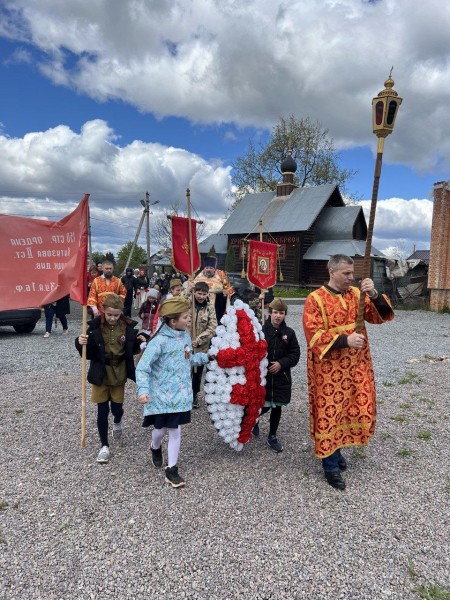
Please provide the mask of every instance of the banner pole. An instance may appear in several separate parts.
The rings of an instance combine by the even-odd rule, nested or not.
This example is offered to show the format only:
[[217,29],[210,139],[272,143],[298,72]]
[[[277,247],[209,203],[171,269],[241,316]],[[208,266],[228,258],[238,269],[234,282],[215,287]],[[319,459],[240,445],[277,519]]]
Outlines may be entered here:
[[[81,381],[81,447],[85,449],[86,414],[86,393],[87,363],[86,354],[87,346],[83,344],[82,349],[82,358]],[[82,307],[82,334],[86,336],[87,326],[87,306],[85,303]]]
[[[265,308],[264,304],[265,296],[265,290],[261,288],[261,297],[262,295],[261,302],[261,324],[264,325],[265,319]],[[259,221],[259,241],[262,242],[263,240],[263,223],[261,218]]]
[[[192,243],[191,213],[190,190],[189,187],[186,191],[187,209],[188,225],[189,247],[190,273],[190,278],[193,284],[194,274],[193,260]],[[191,307],[191,339],[193,336],[194,332],[195,302],[194,291],[192,288]]]

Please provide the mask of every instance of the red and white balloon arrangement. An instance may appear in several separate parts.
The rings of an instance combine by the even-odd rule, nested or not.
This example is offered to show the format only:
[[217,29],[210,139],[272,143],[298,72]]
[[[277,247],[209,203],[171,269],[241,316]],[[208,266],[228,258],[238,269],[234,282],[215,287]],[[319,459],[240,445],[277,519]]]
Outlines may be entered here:
[[265,387],[268,362],[267,357],[267,346],[261,326],[254,313],[247,304],[238,299],[227,311],[216,330],[216,336],[212,339],[209,354],[216,357],[208,366],[204,391],[210,417],[219,434],[233,449],[240,451],[251,438],[253,429],[265,401]]

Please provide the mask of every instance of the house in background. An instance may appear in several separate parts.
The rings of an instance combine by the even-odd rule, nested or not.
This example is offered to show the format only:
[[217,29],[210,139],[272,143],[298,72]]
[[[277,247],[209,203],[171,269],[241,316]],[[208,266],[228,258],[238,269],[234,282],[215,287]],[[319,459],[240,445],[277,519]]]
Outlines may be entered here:
[[[213,244],[222,269],[228,246],[234,248],[237,271],[242,270],[245,243],[245,239],[259,239],[258,221],[262,220],[263,240],[279,244],[279,258],[285,284],[296,286],[318,286],[328,279],[327,262],[330,256],[337,253],[349,254],[355,261],[355,277],[361,277],[367,232],[367,226],[362,207],[345,204],[337,185],[332,184],[299,188],[293,184],[297,164],[290,154],[281,164],[283,179],[275,191],[247,194],[233,211],[218,233],[206,239],[200,246],[201,254],[207,254]],[[372,248],[372,276],[376,279],[383,276],[385,258],[382,252]]]

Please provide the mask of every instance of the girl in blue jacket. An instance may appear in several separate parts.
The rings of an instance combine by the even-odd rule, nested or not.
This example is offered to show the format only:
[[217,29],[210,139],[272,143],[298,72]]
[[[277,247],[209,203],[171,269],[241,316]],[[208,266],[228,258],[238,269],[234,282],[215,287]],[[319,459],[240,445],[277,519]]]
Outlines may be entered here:
[[205,353],[193,353],[192,342],[187,330],[190,322],[189,302],[182,297],[174,297],[164,301],[160,306],[160,315],[163,319],[163,324],[148,344],[136,369],[136,378],[139,400],[144,406],[144,416],[150,416],[150,424],[154,425],[151,446],[153,466],[162,468],[163,461],[161,445],[166,432],[168,432],[168,458],[165,473],[165,481],[175,487],[183,487],[186,482],[178,473],[177,463],[181,439],[181,425],[190,423],[193,398],[191,378],[191,367],[204,365],[210,361]]

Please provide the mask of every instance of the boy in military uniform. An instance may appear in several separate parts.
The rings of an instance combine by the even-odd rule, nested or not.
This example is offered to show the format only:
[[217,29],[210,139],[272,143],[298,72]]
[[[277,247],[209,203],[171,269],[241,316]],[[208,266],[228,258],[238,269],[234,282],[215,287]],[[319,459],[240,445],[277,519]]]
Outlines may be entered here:
[[113,439],[120,439],[122,434],[122,424],[124,393],[125,385],[127,378],[135,381],[135,369],[133,355],[140,351],[140,346],[145,340],[144,336],[139,336],[133,326],[137,323],[123,316],[123,300],[117,295],[113,293],[107,295],[103,304],[103,313],[89,322],[86,335],[80,335],[74,342],[81,356],[83,344],[87,346],[86,354],[90,364],[87,380],[92,384],[91,401],[96,404],[98,409],[97,424],[101,445],[100,451],[97,457],[97,463],[108,463],[110,454],[108,439],[108,418],[110,409],[114,417],[113,430]]

